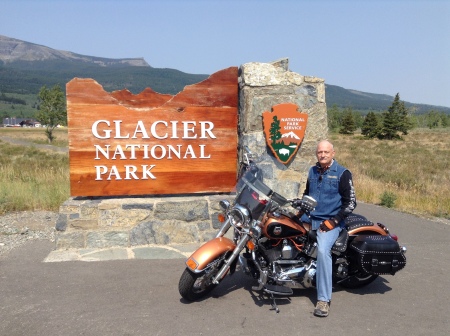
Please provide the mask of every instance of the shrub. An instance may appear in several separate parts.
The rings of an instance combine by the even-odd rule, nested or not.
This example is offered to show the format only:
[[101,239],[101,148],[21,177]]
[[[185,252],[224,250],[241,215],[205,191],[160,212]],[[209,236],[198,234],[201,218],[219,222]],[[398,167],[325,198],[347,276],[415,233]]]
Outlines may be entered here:
[[394,207],[395,203],[395,202],[397,198],[395,194],[391,192],[386,192],[385,190],[381,196],[381,201],[380,205],[390,208]]

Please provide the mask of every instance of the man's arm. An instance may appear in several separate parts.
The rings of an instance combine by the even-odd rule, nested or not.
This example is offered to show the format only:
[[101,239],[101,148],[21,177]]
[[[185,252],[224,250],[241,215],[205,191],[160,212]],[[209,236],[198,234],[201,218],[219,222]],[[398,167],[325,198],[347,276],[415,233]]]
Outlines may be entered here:
[[351,214],[356,207],[357,204],[356,199],[355,192],[352,179],[352,175],[350,171],[345,170],[340,179],[339,184],[339,193],[342,198],[342,203],[341,208],[338,213],[335,217],[337,220],[339,222],[346,218],[350,214]]

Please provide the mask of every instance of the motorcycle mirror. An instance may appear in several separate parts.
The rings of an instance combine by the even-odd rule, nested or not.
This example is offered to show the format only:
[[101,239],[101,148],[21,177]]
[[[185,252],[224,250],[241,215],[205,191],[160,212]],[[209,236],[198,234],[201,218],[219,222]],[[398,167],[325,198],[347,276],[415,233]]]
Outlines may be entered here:
[[228,210],[228,209],[230,206],[230,202],[227,200],[221,200],[219,203],[220,207],[224,210]]

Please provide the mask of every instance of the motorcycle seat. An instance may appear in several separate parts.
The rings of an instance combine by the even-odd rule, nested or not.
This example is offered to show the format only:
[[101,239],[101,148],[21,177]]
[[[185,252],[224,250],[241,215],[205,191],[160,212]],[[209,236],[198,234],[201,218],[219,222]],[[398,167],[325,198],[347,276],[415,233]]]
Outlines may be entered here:
[[373,226],[375,224],[374,223],[370,221],[365,217],[361,215],[357,214],[350,214],[345,220],[345,227],[348,231],[361,227],[369,226]]

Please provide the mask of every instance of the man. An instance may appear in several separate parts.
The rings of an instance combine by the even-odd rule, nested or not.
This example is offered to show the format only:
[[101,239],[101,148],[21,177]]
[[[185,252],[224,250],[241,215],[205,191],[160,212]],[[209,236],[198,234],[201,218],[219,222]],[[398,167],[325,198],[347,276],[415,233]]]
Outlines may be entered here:
[[[314,316],[326,317],[328,314],[331,300],[332,286],[332,264],[331,249],[339,235],[344,223],[344,219],[353,211],[356,206],[356,201],[351,172],[347,169],[339,164],[334,160],[335,152],[332,143],[325,140],[319,142],[316,152],[318,162],[309,171],[307,182],[304,194],[312,197],[317,200],[317,206],[311,213],[311,218],[306,221],[312,221],[312,229],[317,231],[317,240],[318,246],[316,280],[317,294],[317,304],[314,311]],[[302,219],[306,220],[305,215]]]

